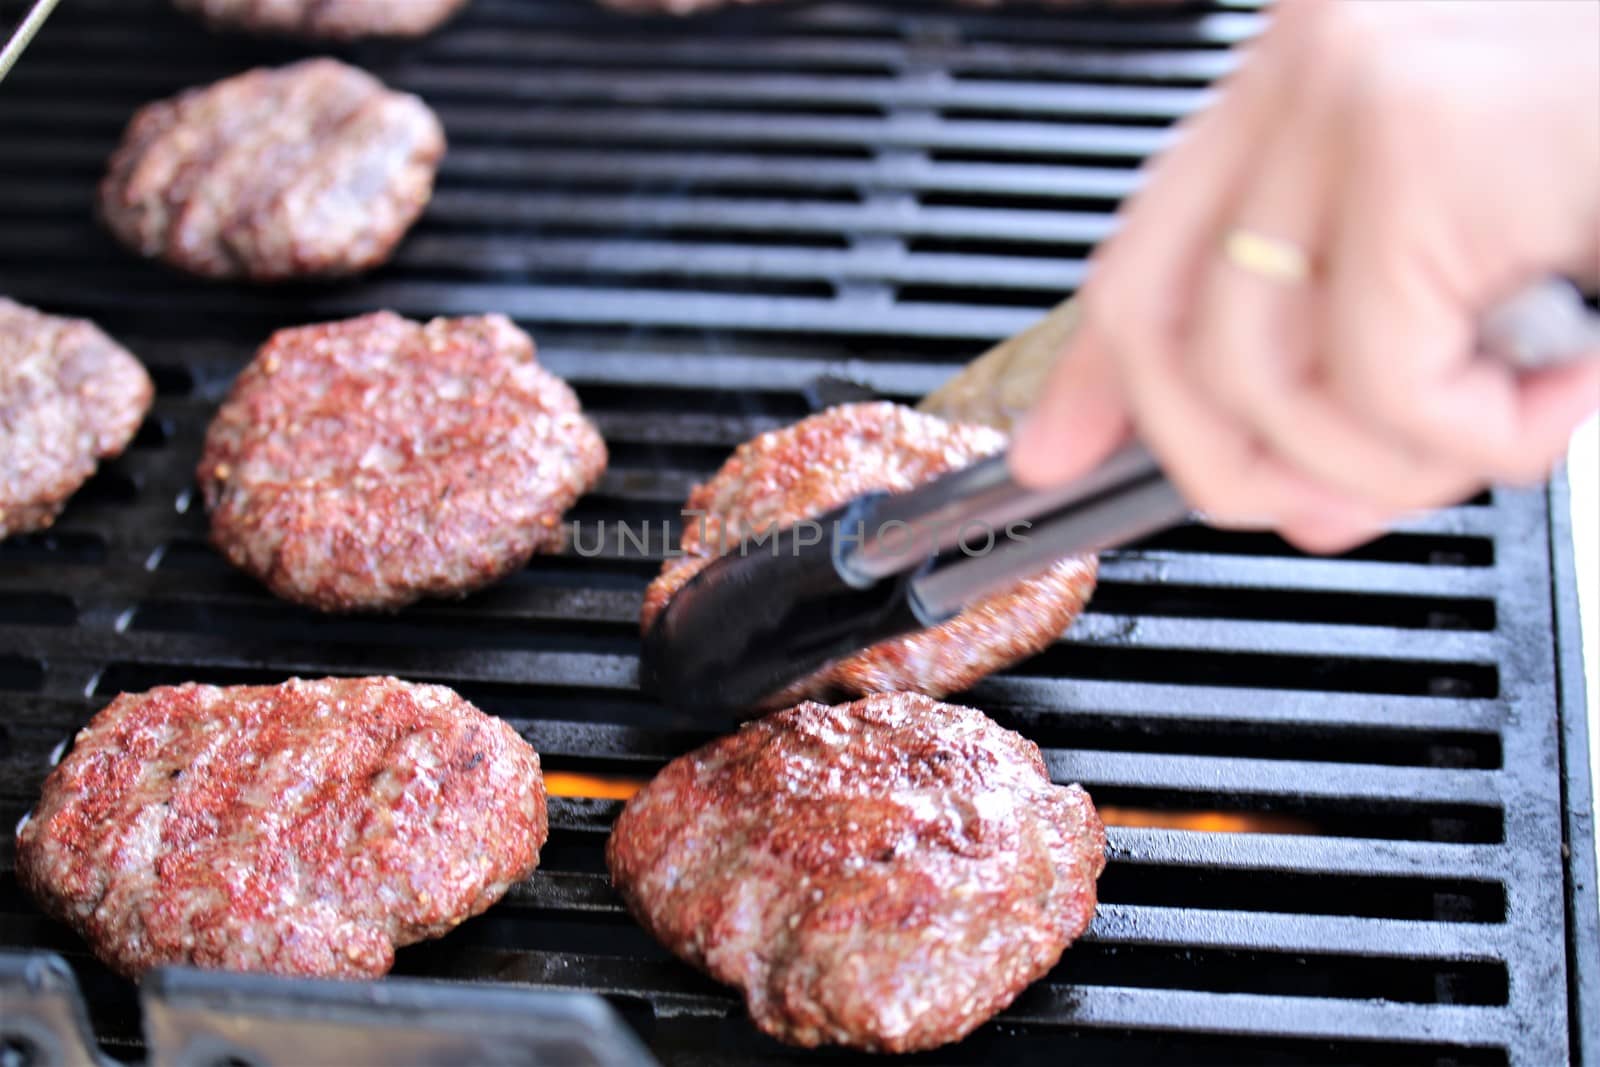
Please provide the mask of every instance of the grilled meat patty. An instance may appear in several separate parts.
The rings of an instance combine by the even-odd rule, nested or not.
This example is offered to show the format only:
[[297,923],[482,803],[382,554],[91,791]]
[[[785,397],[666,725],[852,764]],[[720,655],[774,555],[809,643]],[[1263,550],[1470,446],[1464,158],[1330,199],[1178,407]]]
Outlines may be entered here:
[[562,513],[599,480],[606,464],[606,447],[568,386],[538,365],[531,338],[502,315],[414,322],[389,311],[276,332],[239,377],[208,431],[197,474],[211,518],[212,540],[231,562],[259,578],[281,597],[329,611],[397,608],[420,597],[460,594],[488,585],[523,565],[534,552],[557,550],[563,544]]
[[383,262],[426,205],[445,143],[441,125],[432,111],[415,96],[390,91],[368,73],[331,59],[311,59],[283,67],[258,69],[142,107],[131,121],[100,185],[100,212],[112,232],[132,250],[201,276],[271,282],[306,276],[336,276],[362,272]]
[[87,320],[51,316],[0,296],[0,538],[49,526],[75,491],[95,472],[99,461],[120,455],[133,438],[153,400],[153,383],[138,360]]
[[[742,444],[710,481],[696,488],[687,502],[680,557],[669,558],[645,594],[641,623],[646,632],[673,595],[718,556],[752,537],[820,515],[872,490],[903,492],[1004,449],[1006,438],[987,426],[952,424],[889,402],[840,406]],[[1063,560],[1009,590],[978,601],[942,625],[908,634],[828,664],[765,702],[764,707],[781,707],[804,698],[831,699],[877,692],[914,691],[936,696],[961,691],[983,677],[1046,648],[1072,623],[1093,591],[1097,561],[1088,557]]]
[[467,0],[173,0],[179,9],[200,16],[214,27],[293,36],[309,39],[348,40],[367,37],[418,37],[431,32],[466,5]]
[[1080,787],[1052,785],[1037,746],[975,711],[900,692],[832,707],[808,703],[768,716],[673,762],[627,804],[608,839],[607,857],[614,884],[637,919],[676,954],[742,991],[756,1025],[783,1041],[803,1046],[836,1043],[884,1053],[926,1049],[959,1039],[1011,1002],[1022,989],[1046,973],[1089,923],[1096,903],[1096,881],[1104,866],[1104,830],[1088,796]]
[[46,780],[39,803],[17,838],[18,878],[52,916],[76,928],[106,964],[130,977],[164,963],[318,976],[371,977],[388,971],[397,947],[440,935],[486,908],[534,869],[547,834],[546,801],[537,753],[506,724],[484,714],[449,689],[382,678],[289,680],[283,685],[223,688],[190,684],[119,696],[81,731],[71,752]]

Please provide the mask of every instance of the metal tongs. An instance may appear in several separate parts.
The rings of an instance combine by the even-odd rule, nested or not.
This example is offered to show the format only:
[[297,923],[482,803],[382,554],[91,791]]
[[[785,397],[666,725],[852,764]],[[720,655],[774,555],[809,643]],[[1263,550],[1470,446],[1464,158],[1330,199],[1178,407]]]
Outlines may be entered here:
[[[828,662],[910,631],[947,620],[978,599],[1009,587],[1062,558],[1117,547],[1192,518],[1189,507],[1146,450],[1136,444],[1124,448],[1083,479],[1041,491],[1016,484],[1002,453],[903,494],[870,493],[824,515],[738,546],[707,567],[674,596],[645,637],[640,680],[668,703],[707,714],[747,709]],[[1480,325],[1480,348],[1520,369],[1536,369],[1600,352],[1600,317],[1585,308],[1576,288],[1555,278],[1535,285],[1495,309]],[[1019,401],[1034,394],[1048,362],[1033,361],[1025,375],[1008,366],[985,377],[974,373],[995,362],[1018,364],[1016,353],[1058,351],[1072,321],[1070,304],[972,365],[957,384],[930,398],[940,412],[971,418],[973,380],[986,398],[1010,388]]]

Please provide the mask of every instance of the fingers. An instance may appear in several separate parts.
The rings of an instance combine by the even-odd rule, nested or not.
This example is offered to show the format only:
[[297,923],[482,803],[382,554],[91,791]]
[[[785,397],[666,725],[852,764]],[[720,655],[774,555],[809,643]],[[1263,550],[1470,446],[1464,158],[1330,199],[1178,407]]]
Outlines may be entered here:
[[[1371,499],[1381,506],[1400,509],[1456,490],[1465,480],[1461,472],[1423,456],[1377,433],[1346,411],[1321,377],[1320,297],[1314,277],[1297,282],[1275,279],[1241,268],[1221,253],[1225,232],[1239,230],[1298,247],[1320,263],[1328,210],[1341,169],[1335,148],[1343,142],[1342,68],[1325,62],[1310,65],[1292,102],[1296,120],[1280,128],[1265,148],[1260,165],[1225,216],[1205,275],[1185,363],[1194,384],[1218,407],[1252,431],[1263,448],[1305,476],[1349,496]],[[1276,514],[1278,502],[1263,499],[1261,507]]]
[[1524,374],[1489,357],[1473,356],[1472,318],[1419,286],[1412,288],[1403,281],[1336,279],[1334,301],[1357,301],[1358,293],[1383,292],[1381,307],[1367,297],[1365,315],[1345,310],[1329,319],[1328,330],[1340,357],[1326,366],[1330,385],[1349,407],[1359,407],[1376,430],[1416,454],[1438,456],[1456,470],[1474,471],[1484,481],[1525,482],[1540,479],[1563,453],[1568,437],[1579,422],[1600,405],[1600,375],[1593,358],[1565,367]]
[[1164,470],[1188,500],[1216,524],[1246,526],[1279,525],[1305,532],[1331,528],[1341,536],[1378,527],[1383,516],[1359,501],[1317,483],[1260,448],[1244,426],[1208,401],[1170,356],[1166,358],[1125,358],[1118,360],[1137,433],[1161,462]]
[[[1525,375],[1475,355],[1476,315],[1506,282],[1571,262],[1595,242],[1573,238],[1576,204],[1592,219],[1593,162],[1572,164],[1577,140],[1600,147],[1589,128],[1561,119],[1573,107],[1543,106],[1572,94],[1528,90],[1525,68],[1500,46],[1504,33],[1529,34],[1522,19],[1472,6],[1336,5],[1315,0],[1284,0],[1221,98],[1154,167],[1114,238],[1098,254],[1082,300],[1083,325],[1011,452],[1018,478],[1037,485],[1081,474],[1131,430],[1142,437],[1189,500],[1220,522],[1270,521],[1295,543],[1314,551],[1338,551],[1373,535],[1386,515],[1456,502],[1490,480],[1527,480],[1544,475],[1579,420],[1600,406],[1600,362]],[[1221,255],[1224,236],[1235,228],[1303,248],[1313,261],[1313,278],[1288,285],[1244,271]],[[1563,85],[1595,65],[1557,31],[1536,33],[1545,51],[1567,56]],[[1509,136],[1525,150],[1495,154],[1494,146]],[[1540,130],[1524,134],[1530,115],[1542,116]],[[1478,131],[1494,118],[1495,139]]]
[[1295,61],[1312,30],[1312,16],[1324,0],[1292,0],[1280,4],[1265,35],[1249,48],[1241,68],[1225,82],[1218,102],[1181,126],[1176,144],[1156,159],[1141,190],[1124,206],[1121,229],[1096,256],[1095,271],[1084,291],[1087,297],[1101,291],[1113,307],[1141,316],[1140,321],[1178,321],[1183,317],[1169,310],[1191,304],[1194,290],[1177,287],[1179,282],[1191,277],[1195,250],[1211,241],[1219,208],[1232,200],[1247,175],[1259,145],[1282,116],[1284,103],[1279,87],[1290,79]]
[[1510,473],[1509,480],[1517,482],[1538,481],[1548,476],[1550,469],[1566,454],[1572,437],[1582,423],[1600,409],[1600,350],[1579,358],[1571,365],[1525,375],[1519,386],[1519,420],[1525,429],[1528,467]]
[[1342,496],[1324,491],[1286,466],[1259,452],[1250,438],[1161,360],[1115,359],[1104,335],[1090,320],[1084,324],[1052,374],[1045,396],[1016,435],[1010,459],[1013,474],[1023,485],[1053,485],[1082,473],[1105,456],[1133,430],[1162,460],[1164,468],[1186,498],[1207,510],[1209,519],[1225,525],[1270,526],[1273,516],[1260,513],[1261,499],[1276,500],[1306,547],[1369,538],[1378,527],[1381,517]]
[[[1430,154],[1448,153],[1463,133],[1449,126],[1450,102],[1435,93],[1414,106],[1433,123],[1382,122],[1380,110],[1370,106],[1359,136],[1352,136],[1348,176],[1335,209],[1340,222],[1329,238],[1327,338],[1332,356],[1325,367],[1330,389],[1374,430],[1419,455],[1429,456],[1490,481],[1523,481],[1541,475],[1561,452],[1574,421],[1569,413],[1596,405],[1588,371],[1530,376],[1476,352],[1477,317],[1482,310],[1563,258],[1573,241],[1550,235],[1573,229],[1570,210],[1553,212],[1567,227],[1550,222],[1547,201],[1560,201],[1554,189],[1507,218],[1465,200],[1447,213],[1439,207],[1442,190],[1435,177],[1416,165],[1419,137]],[[1516,179],[1492,156],[1477,171],[1495,197]],[[1580,394],[1560,401],[1550,395],[1565,381]]]
[[[1158,168],[1087,291],[1086,318],[1120,373],[1137,430],[1182,492],[1213,521],[1248,524],[1280,520],[1294,524],[1296,535],[1321,544],[1369,533],[1381,516],[1352,495],[1333,490],[1258,446],[1259,419],[1237,417],[1273,395],[1272,382],[1289,380],[1288,370],[1265,375],[1262,364],[1281,361],[1269,337],[1287,338],[1287,329],[1308,317],[1285,304],[1302,298],[1291,290],[1246,278],[1225,278],[1229,289],[1245,286],[1241,324],[1228,319],[1235,294],[1214,292],[1208,280],[1218,270],[1219,242],[1234,205],[1255,182],[1262,148],[1274,130],[1297,131],[1301,120],[1281,86],[1295,84],[1296,67],[1318,31],[1322,4],[1284,4],[1263,44],[1220,103]],[[1311,130],[1285,141],[1266,212],[1287,219],[1280,228],[1310,243],[1320,227],[1315,184],[1323,180],[1320,153],[1312,141],[1323,131]],[[1231,354],[1209,375],[1192,361],[1196,331],[1212,336],[1205,349]],[[1221,406],[1200,379],[1227,381],[1235,406]],[[1276,236],[1275,220],[1260,227]],[[1250,343],[1233,345],[1236,332]],[[1263,333],[1263,319],[1278,324]]]
[[[1122,359],[1159,359],[1181,334],[1191,310],[1194,249],[1207,245],[1217,205],[1230,199],[1257,137],[1274,120],[1273,84],[1284,75],[1286,60],[1276,40],[1302,34],[1301,20],[1280,14],[1216,105],[1185,126],[1174,147],[1156,161],[1141,192],[1125,207],[1120,231],[1097,253],[1093,273],[1080,298],[1084,312],[1079,330],[1049,381],[1044,396],[1016,434],[1011,451],[1013,474],[1025,484],[1053,484],[1084,473],[1113,449],[1128,429],[1129,401],[1113,362]],[[1302,10],[1318,0],[1290,0],[1285,10]],[[1111,352],[1104,339],[1115,335],[1123,351]]]
[[1015,434],[1009,456],[1012,475],[1023,485],[1039,487],[1060,484],[1086,473],[1113,451],[1131,432],[1122,386],[1102,344],[1087,325],[1080,325],[1049,375],[1043,395]]
[[1278,526],[1278,532],[1281,537],[1308,553],[1319,555],[1341,554],[1383,535],[1385,528],[1381,523],[1365,521],[1351,516],[1335,516],[1326,518],[1290,519]]

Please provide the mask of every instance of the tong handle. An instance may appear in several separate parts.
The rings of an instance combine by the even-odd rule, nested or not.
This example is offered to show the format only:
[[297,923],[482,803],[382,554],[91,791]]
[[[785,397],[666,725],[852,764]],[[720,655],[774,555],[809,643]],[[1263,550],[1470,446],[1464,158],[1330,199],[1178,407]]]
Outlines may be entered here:
[[1586,307],[1578,288],[1564,278],[1552,277],[1529,286],[1494,307],[1480,321],[1478,338],[1479,350],[1519,370],[1530,371],[1557,366],[1600,355],[1600,315]]
[[1042,392],[1050,372],[1078,325],[1079,317],[1076,299],[1065,300],[1033,325],[987,350],[918,404],[918,410],[956,422],[981,423],[1010,434]]
[[1142,446],[1133,445],[1118,455],[1128,461],[1143,457],[1154,471],[1149,476],[1127,480],[1027,521],[1025,529],[1014,532],[1012,528],[993,531],[994,541],[984,540],[985,550],[914,576],[909,587],[911,609],[923,626],[935,625],[955,615],[975,600],[1006,589],[1041,572],[1055,561],[1072,556],[1086,555],[1132,542],[1188,520],[1192,510],[1175,487],[1157,468]]

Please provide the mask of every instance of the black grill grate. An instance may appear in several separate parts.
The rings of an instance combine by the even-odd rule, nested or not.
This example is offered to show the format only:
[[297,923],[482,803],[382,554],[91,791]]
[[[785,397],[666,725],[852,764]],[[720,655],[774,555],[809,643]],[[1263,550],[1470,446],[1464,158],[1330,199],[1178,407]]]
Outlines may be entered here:
[[[1174,9],[966,12],[931,2],[781,5],[681,23],[608,17],[583,0],[480,0],[450,29],[422,43],[355,48],[353,58],[438,107],[453,141],[434,204],[393,265],[362,283],[252,291],[197,283],[129,259],[92,222],[92,188],[126,118],[139,103],[300,49],[205,34],[157,0],[71,0],[0,91],[0,291],[51,310],[92,315],[144,358],[160,384],[157,409],[128,456],[104,469],[48,534],[0,542],[0,815],[8,826],[32,803],[52,749],[117,691],[185,680],[280,681],[285,675],[382,672],[447,683],[523,730],[553,770],[643,774],[707,736],[640,697],[634,685],[637,601],[658,554],[616,544],[596,558],[548,557],[486,594],[376,619],[321,619],[275,601],[212,554],[190,480],[201,434],[231,376],[271,328],[387,306],[414,315],[505,310],[536,330],[546,363],[575,383],[613,448],[613,467],[578,518],[671,521],[688,488],[740,440],[800,415],[818,375],[848,376],[894,398],[921,395],[991,340],[1022,326],[1082,278],[1085,256],[1175,117],[1199,105],[1260,18],[1252,10]],[[1511,490],[1420,520],[1343,560],[1308,560],[1274,539],[1185,528],[1107,560],[1094,609],[1054,650],[982,685],[967,699],[1040,741],[1059,780],[1083,780],[1103,806],[1273,815],[1290,834],[1115,827],[1100,913],[1089,937],[998,1020],[929,1062],[1557,1062],[1568,1055],[1568,967],[1592,968],[1594,915],[1571,932],[1564,907],[1563,818],[1587,811],[1587,775],[1560,771],[1557,663],[1576,652],[1554,639],[1547,493]],[[830,1059],[781,1049],[752,1030],[729,994],[674,961],[623,916],[603,877],[602,848],[615,803],[569,799],[556,802],[542,871],[497,908],[442,941],[401,953],[398,971],[606,992],[665,1061],[700,1063]],[[0,945],[54,948],[70,957],[92,998],[100,1035],[127,1054],[138,1040],[132,989],[92,963],[72,936],[40,917],[15,884],[9,836],[0,845]]]

